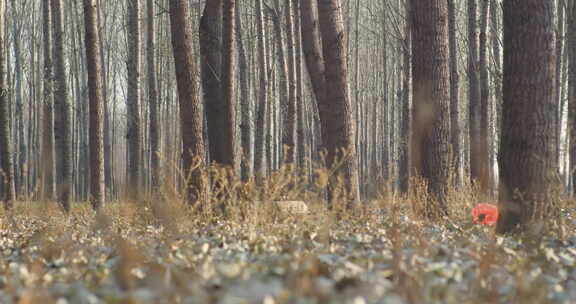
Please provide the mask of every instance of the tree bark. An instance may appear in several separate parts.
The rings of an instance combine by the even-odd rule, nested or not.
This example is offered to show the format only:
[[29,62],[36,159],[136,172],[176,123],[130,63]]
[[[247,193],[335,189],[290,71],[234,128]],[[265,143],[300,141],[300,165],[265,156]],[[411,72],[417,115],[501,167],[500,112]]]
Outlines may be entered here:
[[[404,42],[403,63],[403,68],[402,87],[404,88],[401,101],[401,107],[402,119],[400,127],[400,136],[401,140],[400,145],[398,169],[399,187],[401,193],[407,194],[409,190],[412,164],[412,159],[411,152],[413,148],[411,147],[412,139],[412,98],[410,82],[412,78],[411,71],[412,73],[412,50],[411,19],[407,18],[405,22],[404,35],[403,44]],[[410,16],[411,12],[410,1],[406,1],[406,15]],[[389,131],[390,142],[395,139],[391,137],[393,132]]]
[[554,97],[554,79],[555,67],[553,5],[551,1],[529,0],[511,0],[503,2],[504,28],[503,124],[500,157],[500,173],[501,179],[499,195],[499,204],[500,214],[496,231],[502,233],[513,231],[519,224],[524,229],[530,221],[543,219],[552,212],[561,182],[557,175],[558,161],[556,155],[556,138],[557,122],[556,101]]
[[127,0],[127,16],[128,24],[127,28],[128,40],[128,48],[127,71],[128,76],[127,99],[127,134],[128,160],[127,164],[128,191],[134,199],[137,193],[140,189],[140,170],[141,148],[141,133],[140,102],[140,25],[139,16],[140,18],[140,0]]
[[263,0],[256,0],[257,38],[257,42],[259,74],[258,105],[256,120],[256,129],[261,131],[256,133],[255,144],[255,166],[254,170],[257,176],[264,177],[267,175],[266,146],[266,134],[271,131],[266,128],[266,117],[269,110],[269,106],[267,98],[268,70],[267,56],[266,31],[263,15]]
[[448,15],[447,2],[443,0],[411,0],[412,43],[413,107],[412,111],[413,115],[412,154],[412,161],[416,174],[420,175],[428,185],[429,201],[425,202],[424,215],[428,217],[439,215],[444,215],[448,213],[446,200],[449,174],[450,154],[449,144],[450,128],[449,66],[448,57],[449,52],[448,43]]
[[481,6],[480,35],[479,39],[480,47],[479,53],[480,85],[480,150],[478,155],[479,173],[479,179],[481,190],[485,195],[489,195],[490,179],[489,169],[490,161],[490,154],[489,149],[490,145],[489,130],[489,122],[488,117],[489,113],[490,93],[488,55],[488,20],[490,5],[490,0],[481,0]]
[[88,77],[89,103],[90,105],[89,114],[90,119],[89,124],[90,166],[90,201],[94,210],[98,210],[104,203],[105,199],[104,153],[103,136],[103,102],[100,51],[100,40],[98,26],[98,8],[96,0],[84,0],[85,45]]
[[[355,133],[351,102],[348,90],[348,74],[347,66],[348,62],[347,51],[347,34],[344,30],[344,22],[340,0],[318,0],[319,21],[322,38],[322,49],[325,66],[326,91],[324,101],[318,104],[322,120],[326,121],[325,125],[327,130],[323,132],[326,136],[323,140],[327,154],[326,159],[328,168],[336,169],[336,176],[341,175],[345,178],[347,190],[353,202],[360,202],[358,167],[355,145]],[[343,162],[339,168],[333,168],[337,161]]]
[[477,0],[468,0],[468,76],[468,94],[469,116],[469,130],[470,158],[470,176],[472,181],[479,181],[481,174],[480,170],[481,166],[481,147],[480,124],[481,103],[480,102],[480,85],[478,73],[478,47],[479,41],[477,21]]
[[149,124],[151,160],[151,184],[153,191],[157,191],[160,184],[161,173],[160,172],[160,134],[158,96],[155,59],[155,47],[156,39],[154,21],[154,0],[147,0],[147,20],[148,24],[147,29],[147,50],[146,54],[147,62],[148,97],[149,115],[150,115]]
[[570,164],[569,173],[572,177],[572,196],[576,196],[576,174],[575,176],[576,168],[576,2],[573,0],[570,1],[568,15],[569,13],[567,34],[568,38],[567,44],[569,55],[569,94],[568,108],[569,114],[569,135],[570,147],[569,151],[570,155],[569,164]]
[[54,83],[55,115],[55,124],[54,129],[55,137],[56,159],[57,184],[58,200],[65,212],[69,212],[70,208],[72,186],[72,159],[71,155],[72,149],[71,118],[71,109],[68,98],[68,89],[66,80],[65,53],[63,42],[64,40],[64,34],[62,6],[62,0],[50,0],[52,14],[54,42]]
[[44,1],[42,5],[43,7],[43,30],[44,74],[43,110],[42,137],[42,165],[43,194],[44,198],[50,200],[55,198],[55,183],[56,179],[54,167],[55,162],[54,145],[54,116],[53,109],[54,105],[52,81],[53,83],[52,38],[52,21],[49,1]]
[[[223,32],[222,73],[221,71],[222,79],[223,105],[220,111],[221,117],[217,118],[223,123],[218,130],[219,137],[215,138],[210,138],[210,142],[215,140],[221,141],[219,149],[215,155],[213,161],[230,168],[237,173],[239,172],[239,162],[236,135],[236,71],[237,60],[236,47],[236,38],[235,33],[236,29],[235,22],[235,10],[236,0],[223,0]],[[216,117],[210,117],[211,120]]]
[[287,77],[288,85],[288,93],[287,100],[288,104],[287,108],[286,135],[283,143],[286,150],[285,160],[287,164],[295,164],[298,155],[297,136],[297,106],[296,75],[295,42],[293,7],[292,0],[285,0],[285,4],[284,8],[286,24],[286,36],[287,44],[286,52],[288,73]]
[[458,51],[458,41],[456,35],[457,28],[456,19],[456,12],[454,0],[447,0],[448,7],[449,37],[450,65],[450,105],[451,127],[452,163],[454,171],[455,185],[459,188],[463,186],[463,173],[461,159],[461,131],[460,127],[459,94]]
[[171,37],[175,67],[180,114],[180,121],[181,127],[183,176],[185,177],[186,201],[190,204],[198,203],[202,189],[202,180],[198,169],[195,165],[195,160],[199,161],[201,166],[204,159],[204,148],[202,110],[195,74],[197,73],[193,53],[193,45],[189,10],[187,1],[183,0],[170,0],[170,15]]
[[0,1],[0,146],[4,148],[1,149],[1,163],[3,179],[3,188],[4,192],[1,198],[6,209],[10,209],[16,199],[15,195],[14,174],[11,135],[9,105],[10,99],[8,95],[9,90],[6,80],[6,64],[7,60],[6,55],[5,48],[5,6],[4,1]]

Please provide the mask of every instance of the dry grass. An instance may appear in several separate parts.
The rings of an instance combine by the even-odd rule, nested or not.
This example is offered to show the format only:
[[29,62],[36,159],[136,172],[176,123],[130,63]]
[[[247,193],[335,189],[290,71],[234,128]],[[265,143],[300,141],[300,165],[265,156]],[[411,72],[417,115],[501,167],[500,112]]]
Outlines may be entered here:
[[[87,203],[75,203],[70,216],[65,216],[54,203],[18,202],[10,213],[1,212],[0,221],[0,303],[548,303],[568,303],[576,301],[576,223],[572,202],[563,201],[563,217],[550,219],[548,233],[527,233],[523,236],[496,237],[491,228],[473,225],[469,211],[478,201],[477,191],[471,185],[449,190],[449,216],[434,223],[418,217],[418,202],[426,201],[425,193],[418,190],[406,197],[384,189],[378,197],[351,210],[345,209],[347,195],[342,187],[334,190],[341,199],[329,210],[323,202],[329,171],[318,170],[312,182],[288,167],[275,173],[258,187],[254,182],[242,183],[220,169],[211,169],[204,172],[208,194],[219,182],[221,194],[211,196],[200,211],[183,204],[181,195],[170,185],[164,185],[161,192],[138,201],[119,201],[109,203],[96,215]],[[287,212],[272,202],[281,200],[301,200],[307,202],[307,214]]]

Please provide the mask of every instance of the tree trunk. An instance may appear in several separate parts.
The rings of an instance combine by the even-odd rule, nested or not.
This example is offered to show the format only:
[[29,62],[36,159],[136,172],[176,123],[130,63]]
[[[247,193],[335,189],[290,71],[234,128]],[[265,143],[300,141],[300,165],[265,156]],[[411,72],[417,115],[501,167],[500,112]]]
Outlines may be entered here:
[[499,195],[499,203],[500,215],[497,226],[497,233],[511,232],[518,224],[525,227],[530,221],[543,219],[553,211],[554,203],[561,183],[557,175],[558,161],[556,155],[556,138],[557,122],[556,101],[554,97],[554,81],[555,65],[553,11],[552,1],[530,0],[512,0],[504,2],[504,34],[503,123],[500,158],[500,173],[501,179]]
[[227,127],[224,113],[225,105],[223,100],[221,83],[222,61],[222,11],[223,9],[222,0],[207,1],[201,18],[199,27],[200,39],[201,71],[201,77],[203,92],[203,101],[206,113],[206,123],[208,135],[209,152],[210,162],[221,160],[220,154],[224,149],[223,144],[225,143],[222,137]]
[[53,83],[52,52],[52,21],[50,9],[50,3],[47,1],[43,1],[43,34],[44,40],[43,44],[44,60],[44,78],[43,107],[42,156],[41,161],[42,165],[42,179],[44,188],[42,193],[44,198],[50,200],[55,198],[55,183],[56,179],[54,167],[55,162],[54,145],[54,115],[53,111],[54,103],[52,81]]
[[255,145],[255,166],[254,170],[256,174],[261,177],[265,177],[267,175],[266,166],[266,132],[270,132],[270,130],[266,128],[266,117],[269,110],[268,107],[267,95],[268,73],[266,35],[263,14],[263,0],[256,0],[257,41],[259,74],[258,108],[256,119],[256,128],[260,132],[256,132]]
[[72,183],[72,159],[71,155],[72,149],[71,118],[71,109],[68,98],[68,94],[64,45],[63,46],[64,34],[62,6],[62,0],[50,0],[52,14],[54,42],[54,83],[55,115],[55,124],[54,129],[55,137],[56,159],[57,185],[58,199],[65,212],[69,212],[71,199]]
[[243,40],[242,25],[240,10],[240,6],[236,4],[235,24],[236,22],[236,39],[237,43],[239,60],[238,64],[240,83],[240,90],[241,124],[240,122],[241,142],[241,176],[243,181],[246,181],[253,177],[254,165],[254,103],[250,95],[250,74],[253,70],[249,68],[248,60]]
[[4,192],[2,198],[6,209],[10,209],[16,199],[15,195],[14,174],[12,150],[13,148],[11,140],[9,105],[10,99],[7,92],[9,91],[6,80],[6,63],[7,61],[5,49],[5,6],[4,1],[0,1],[0,146],[4,148],[1,151],[1,164],[3,175],[3,188]]
[[[401,103],[402,121],[400,127],[400,136],[401,140],[400,145],[398,171],[400,193],[408,194],[410,183],[410,171],[412,167],[411,147],[412,127],[412,97],[410,84],[412,67],[411,66],[412,52],[411,19],[407,18],[405,22],[404,34],[405,36],[403,41],[404,45],[403,60],[403,70],[402,86],[404,89],[401,98]],[[410,1],[406,1],[406,15],[410,16],[411,12]],[[390,141],[394,140],[392,137]],[[389,131],[390,134],[394,133]]]
[[161,173],[160,172],[160,136],[159,113],[156,72],[155,59],[155,39],[154,12],[154,0],[147,0],[147,20],[148,24],[147,29],[147,50],[146,54],[147,62],[148,98],[148,103],[150,114],[149,122],[151,161],[151,181],[152,191],[157,191],[160,184]]
[[447,214],[446,198],[448,185],[450,157],[449,140],[450,134],[449,87],[448,36],[448,15],[447,2],[443,0],[411,0],[412,41],[413,108],[412,158],[415,173],[421,176],[428,185],[428,192],[430,200],[424,203],[423,211],[425,216],[430,217]]
[[572,195],[576,196],[576,174],[575,176],[576,168],[576,2],[572,0],[570,2],[568,14],[569,13],[567,34],[568,40],[569,64],[569,99],[568,104],[569,110],[569,125],[570,147],[569,151],[570,155],[569,164],[570,164],[569,173],[572,177]]
[[359,190],[358,161],[355,146],[355,133],[351,102],[348,90],[348,79],[347,66],[348,62],[347,51],[347,34],[344,30],[344,22],[342,14],[340,0],[318,0],[319,21],[322,38],[322,46],[325,69],[326,88],[325,99],[319,105],[322,120],[326,121],[325,126],[327,130],[323,132],[326,136],[323,140],[327,154],[326,159],[328,168],[333,168],[337,161],[341,161],[341,165],[336,172],[336,176],[341,175],[345,178],[347,190],[353,202],[359,202]]
[[449,37],[450,65],[450,105],[451,127],[451,138],[453,166],[455,175],[455,185],[459,188],[463,186],[463,173],[461,159],[461,136],[460,121],[459,117],[460,113],[459,108],[459,94],[458,53],[458,41],[456,35],[457,28],[456,19],[456,12],[454,0],[447,0],[448,7]]
[[89,102],[90,106],[89,113],[90,121],[89,130],[90,160],[90,201],[94,210],[98,210],[103,204],[105,200],[104,152],[103,137],[103,104],[100,47],[97,13],[98,7],[95,0],[84,0],[85,45],[88,77]]
[[[216,138],[210,138],[210,142],[216,140],[222,142],[218,151],[213,160],[217,163],[233,169],[237,174],[239,171],[239,162],[236,135],[236,64],[237,61],[235,31],[236,31],[235,20],[235,10],[236,0],[224,0],[223,7],[223,37],[222,60],[222,70],[221,74],[222,82],[223,102],[219,119],[222,123],[219,127],[218,132],[219,136]],[[210,117],[211,120],[216,117]]]
[[481,5],[480,36],[479,38],[480,46],[479,54],[480,84],[480,150],[478,155],[479,173],[479,179],[481,190],[485,196],[489,194],[490,181],[489,168],[489,154],[490,141],[489,134],[489,120],[488,120],[490,97],[489,77],[488,56],[488,45],[487,32],[488,32],[489,0],[481,0]]
[[196,83],[196,79],[195,75],[197,74],[193,52],[194,50],[192,38],[189,9],[187,1],[181,0],[170,0],[170,14],[171,36],[177,83],[180,114],[180,122],[181,126],[183,175],[185,178],[186,199],[189,204],[198,203],[202,189],[202,182],[199,170],[196,168],[199,161],[201,166],[204,156],[204,150],[202,108]]
[[468,94],[469,116],[469,132],[470,154],[470,176],[473,181],[479,181],[481,177],[480,169],[481,167],[481,150],[480,119],[481,108],[480,99],[480,85],[478,73],[478,46],[477,15],[477,0],[468,0],[468,76]]
[[128,41],[127,80],[128,84],[127,91],[127,134],[128,160],[127,164],[128,191],[134,199],[140,188],[141,131],[140,112],[140,56],[140,0],[127,0],[127,17],[128,23],[127,27]]
[[297,108],[296,73],[295,44],[294,22],[292,5],[292,0],[285,0],[285,5],[284,9],[286,22],[286,36],[287,44],[286,52],[288,72],[288,94],[287,98],[288,104],[287,108],[286,133],[283,144],[286,151],[285,159],[287,164],[295,164],[297,159],[298,152],[297,141]]

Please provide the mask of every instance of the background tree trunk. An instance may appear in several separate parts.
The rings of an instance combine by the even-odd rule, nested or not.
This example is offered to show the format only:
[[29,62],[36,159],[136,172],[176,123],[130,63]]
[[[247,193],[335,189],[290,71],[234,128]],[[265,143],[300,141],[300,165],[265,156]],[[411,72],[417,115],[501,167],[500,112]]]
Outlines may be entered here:
[[489,168],[490,153],[489,149],[490,145],[489,130],[489,121],[488,117],[489,113],[490,95],[489,70],[488,63],[488,41],[487,37],[488,30],[489,4],[490,0],[481,0],[481,7],[480,34],[479,39],[480,45],[478,66],[480,70],[480,142],[478,158],[479,171],[480,175],[478,176],[481,190],[485,196],[489,194],[490,181]]
[[90,144],[90,199],[93,209],[97,210],[104,204],[105,198],[104,154],[103,137],[103,106],[100,47],[97,12],[98,8],[95,0],[84,0],[85,45],[87,65],[89,94],[90,114],[90,124],[89,128],[90,136],[89,140]]
[[148,94],[148,102],[150,119],[149,120],[150,146],[151,168],[151,181],[152,191],[157,191],[159,185],[161,176],[160,167],[160,155],[161,151],[160,146],[160,132],[157,82],[156,76],[155,47],[156,38],[154,20],[154,0],[147,0],[147,52],[146,50],[147,66]]
[[4,1],[0,1],[0,146],[3,147],[0,151],[2,152],[1,159],[1,164],[3,175],[3,188],[4,192],[2,198],[6,209],[11,208],[16,198],[15,194],[14,175],[12,149],[9,108],[9,104],[8,89],[6,79],[6,61],[7,63],[6,53],[4,48],[5,42],[5,6]]
[[128,81],[127,94],[127,128],[128,166],[127,172],[128,182],[128,191],[133,199],[140,189],[140,178],[141,140],[142,136],[141,132],[140,101],[140,40],[140,0],[127,0],[127,17],[128,23],[127,27],[128,41],[127,77]]
[[55,198],[55,183],[56,179],[54,167],[55,162],[54,145],[54,115],[53,110],[54,104],[52,83],[53,79],[52,70],[53,72],[52,51],[52,21],[49,1],[43,1],[42,5],[43,11],[43,36],[44,40],[43,44],[44,60],[44,82],[43,103],[42,146],[42,166],[43,194],[44,198],[50,200]]
[[55,135],[56,161],[56,165],[58,192],[58,199],[63,208],[67,213],[70,209],[71,196],[72,188],[72,160],[71,155],[72,151],[71,116],[71,111],[68,96],[68,89],[66,79],[65,54],[63,42],[64,42],[64,28],[63,23],[64,17],[62,11],[62,0],[50,0],[51,6],[53,26],[54,44],[54,62],[55,66],[54,81],[55,117],[55,124],[54,131]]
[[237,151],[236,130],[236,68],[237,56],[236,52],[235,19],[235,10],[236,0],[224,0],[223,11],[223,29],[222,76],[223,107],[218,118],[222,123],[218,133],[220,137],[214,138],[210,138],[210,141],[216,140],[222,142],[218,151],[213,160],[218,163],[231,168],[237,173],[239,172],[239,160]]
[[469,130],[470,156],[470,176],[473,181],[479,181],[481,174],[481,154],[480,115],[481,111],[480,94],[480,85],[478,73],[478,48],[479,38],[477,28],[477,0],[468,0],[468,76],[468,93],[469,115]]

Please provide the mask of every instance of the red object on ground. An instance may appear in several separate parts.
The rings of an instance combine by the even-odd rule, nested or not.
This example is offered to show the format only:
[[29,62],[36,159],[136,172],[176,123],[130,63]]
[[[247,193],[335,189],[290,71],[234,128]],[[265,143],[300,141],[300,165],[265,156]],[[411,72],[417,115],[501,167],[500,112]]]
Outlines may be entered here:
[[478,224],[487,225],[493,225],[497,223],[498,217],[498,209],[496,205],[485,203],[481,203],[477,205],[472,209],[472,214],[474,223]]

